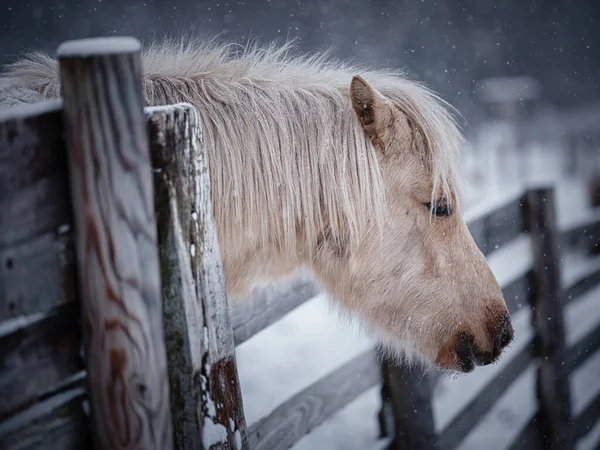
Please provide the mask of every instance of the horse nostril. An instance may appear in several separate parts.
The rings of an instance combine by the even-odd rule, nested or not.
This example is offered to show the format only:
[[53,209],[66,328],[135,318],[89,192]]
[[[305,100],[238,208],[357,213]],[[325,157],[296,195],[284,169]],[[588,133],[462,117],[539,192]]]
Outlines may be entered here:
[[467,373],[473,371],[476,365],[475,357],[476,351],[473,335],[465,333],[460,333],[457,339],[456,344],[456,352],[458,359],[461,371]]
[[514,330],[511,323],[510,319],[509,319],[503,328],[503,332],[500,343],[502,349],[503,348],[507,346],[507,345],[511,343],[514,337]]
[[514,330],[509,316],[506,316],[503,320],[500,327],[498,331],[498,338],[496,342],[498,343],[497,350],[500,351],[512,342],[514,335]]

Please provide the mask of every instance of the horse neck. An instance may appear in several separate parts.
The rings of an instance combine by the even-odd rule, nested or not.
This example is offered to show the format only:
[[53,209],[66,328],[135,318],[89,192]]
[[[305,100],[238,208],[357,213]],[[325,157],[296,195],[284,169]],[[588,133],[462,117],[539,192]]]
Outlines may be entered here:
[[231,96],[220,102],[213,98],[201,99],[197,103],[202,119],[211,175],[211,192],[214,211],[227,278],[234,279],[254,278],[264,271],[271,276],[279,277],[300,265],[309,264],[317,247],[324,237],[340,234],[348,235],[353,222],[347,217],[361,207],[355,204],[359,187],[351,185],[350,171],[356,170],[357,161],[367,157],[351,145],[358,137],[364,139],[362,132],[350,135],[352,115],[350,104],[343,108],[326,95],[295,99],[297,104],[289,103],[273,107],[273,98],[265,95],[252,99],[245,99],[251,107],[235,107],[227,103]]
[[166,77],[155,77],[147,87],[147,101],[152,104],[170,104],[184,101],[196,105],[200,115],[210,171],[212,201],[228,287],[243,285],[266,269],[267,273],[286,272],[297,265],[309,263],[322,239],[357,236],[367,217],[378,217],[383,188],[376,158],[352,110],[347,93],[325,86],[300,88],[265,82],[237,83],[207,78],[176,83]]

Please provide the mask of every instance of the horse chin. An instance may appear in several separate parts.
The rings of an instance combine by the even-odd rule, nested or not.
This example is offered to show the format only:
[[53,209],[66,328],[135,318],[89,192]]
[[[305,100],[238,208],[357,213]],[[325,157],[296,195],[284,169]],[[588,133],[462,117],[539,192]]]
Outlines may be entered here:
[[455,355],[452,361],[441,362],[435,358],[431,358],[424,353],[420,351],[412,344],[405,341],[393,338],[386,334],[379,334],[382,352],[396,365],[405,365],[411,368],[417,368],[436,379],[456,379],[474,371],[479,364],[474,357],[461,363],[455,353]]
[[379,341],[380,350],[383,355],[398,366],[403,365],[410,367],[418,366],[423,370],[428,372],[437,368],[434,361],[419,350],[411,341],[394,336],[378,327],[373,330]]
[[468,333],[462,332],[457,335],[450,346],[445,346],[439,353],[434,363],[443,370],[450,371],[461,374],[465,374],[473,372],[477,367],[484,366],[497,362],[501,354],[501,350],[497,349],[495,351],[487,352],[481,350],[477,345],[473,336]]

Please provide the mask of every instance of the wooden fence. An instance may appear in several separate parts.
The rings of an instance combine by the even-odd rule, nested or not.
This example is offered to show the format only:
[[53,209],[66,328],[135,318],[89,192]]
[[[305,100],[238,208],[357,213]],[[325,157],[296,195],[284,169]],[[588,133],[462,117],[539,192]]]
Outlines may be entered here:
[[199,119],[189,104],[143,109],[139,44],[133,39],[66,43],[58,49],[64,99],[18,109],[0,119],[0,418],[0,449],[126,448],[231,449],[287,449],[369,388],[381,386],[382,408],[378,421],[391,449],[455,448],[469,433],[483,415],[530,364],[537,364],[538,412],[523,429],[511,448],[571,448],[600,418],[600,397],[574,418],[570,404],[569,375],[600,347],[600,324],[570,348],[566,347],[563,311],[570,303],[600,283],[600,270],[589,271],[568,285],[561,285],[560,251],[567,247],[591,248],[600,242],[600,222],[597,218],[565,230],[557,230],[553,188],[533,189],[468,222],[471,233],[486,256],[520,236],[530,238],[533,263],[503,288],[510,311],[515,312],[523,298],[531,304],[535,336],[439,434],[434,430],[431,402],[434,380],[378,359],[375,348],[359,355],[277,407],[272,413],[248,427],[245,422],[234,348],[317,294],[319,289],[308,279],[268,289],[228,310],[209,194],[208,166]]

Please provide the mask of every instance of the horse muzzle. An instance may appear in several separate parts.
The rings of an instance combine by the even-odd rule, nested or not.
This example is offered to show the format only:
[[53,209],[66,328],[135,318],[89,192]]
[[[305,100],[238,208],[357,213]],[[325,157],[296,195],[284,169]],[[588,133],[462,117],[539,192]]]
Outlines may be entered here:
[[511,343],[514,337],[514,330],[509,315],[505,314],[493,329],[488,338],[491,350],[482,350],[477,344],[473,334],[465,331],[459,331],[454,337],[449,344],[444,347],[439,353],[435,363],[439,366],[446,369],[457,370],[464,373],[472,372],[478,366],[483,366],[491,364],[497,361],[505,348]]

